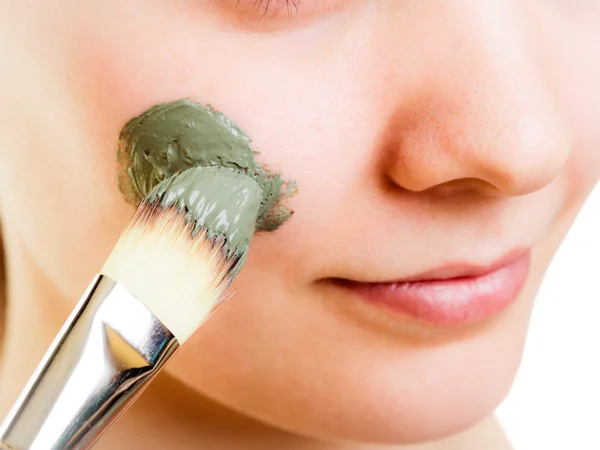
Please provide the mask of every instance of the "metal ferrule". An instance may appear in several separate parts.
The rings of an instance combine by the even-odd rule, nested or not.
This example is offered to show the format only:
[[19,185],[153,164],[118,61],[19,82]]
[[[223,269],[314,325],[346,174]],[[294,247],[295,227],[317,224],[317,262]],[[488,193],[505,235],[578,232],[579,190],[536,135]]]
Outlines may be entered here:
[[138,300],[124,287],[109,277],[99,275],[92,283],[56,338],[0,428],[0,449],[23,450],[58,450],[87,449],[135,399],[165,364],[179,347],[179,343],[170,331]]

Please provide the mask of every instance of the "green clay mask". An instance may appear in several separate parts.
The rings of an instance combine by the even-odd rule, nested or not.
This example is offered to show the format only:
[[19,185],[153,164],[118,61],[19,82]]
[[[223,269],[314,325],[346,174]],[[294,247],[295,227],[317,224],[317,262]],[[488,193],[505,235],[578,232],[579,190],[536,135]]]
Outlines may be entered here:
[[192,168],[164,180],[154,187],[146,199],[150,202],[159,201],[164,208],[175,207],[186,212],[186,220],[193,225],[192,237],[202,229],[206,230],[209,238],[225,237],[227,257],[239,255],[244,257],[254,230],[262,199],[262,191],[257,183],[251,178],[236,170],[218,166]]
[[210,167],[219,166],[236,171],[250,178],[259,186],[261,193],[260,205],[256,225],[256,231],[271,231],[277,228],[293,214],[282,202],[296,190],[293,182],[285,182],[280,175],[269,171],[257,163],[249,138],[242,129],[224,115],[212,109],[185,99],[168,103],[157,105],[127,123],[121,133],[118,152],[119,172],[119,186],[126,199],[136,206],[161,182],[194,167]]

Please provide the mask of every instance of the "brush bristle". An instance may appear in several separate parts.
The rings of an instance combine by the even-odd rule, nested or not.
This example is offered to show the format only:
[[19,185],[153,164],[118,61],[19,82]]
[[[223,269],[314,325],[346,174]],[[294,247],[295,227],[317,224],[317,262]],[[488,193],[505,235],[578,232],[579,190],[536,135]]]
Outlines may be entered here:
[[166,325],[182,345],[224,297],[231,279],[230,271],[237,262],[225,256],[222,240],[209,239],[204,230],[192,237],[192,227],[185,218],[185,212],[175,207],[165,209],[158,202],[150,203],[144,202],[138,209],[103,267],[102,274],[107,275],[121,283]]

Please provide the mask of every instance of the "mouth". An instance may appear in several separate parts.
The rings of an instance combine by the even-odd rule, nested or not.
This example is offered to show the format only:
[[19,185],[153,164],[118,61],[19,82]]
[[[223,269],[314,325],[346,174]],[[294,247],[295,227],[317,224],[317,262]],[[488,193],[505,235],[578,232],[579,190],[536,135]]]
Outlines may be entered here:
[[463,263],[449,264],[415,276],[396,281],[371,283],[342,279],[331,279],[333,284],[364,301],[377,307],[381,307],[426,323],[439,326],[465,325],[482,321],[496,315],[513,303],[526,282],[529,273],[531,254],[528,250],[515,252],[487,266],[475,266]]

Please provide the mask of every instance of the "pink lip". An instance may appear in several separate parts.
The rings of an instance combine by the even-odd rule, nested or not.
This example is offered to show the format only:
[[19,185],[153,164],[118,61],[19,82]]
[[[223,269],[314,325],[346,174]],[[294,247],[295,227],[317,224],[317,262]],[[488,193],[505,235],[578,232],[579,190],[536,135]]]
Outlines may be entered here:
[[437,325],[462,325],[480,321],[496,315],[514,301],[525,283],[529,272],[530,260],[530,251],[506,258],[490,267],[471,267],[464,265],[447,266],[399,282],[385,283],[364,283],[344,280],[336,284],[357,294],[368,302],[382,306],[422,321]]

